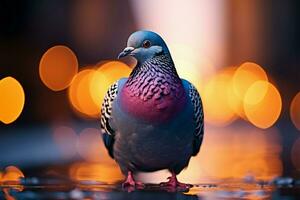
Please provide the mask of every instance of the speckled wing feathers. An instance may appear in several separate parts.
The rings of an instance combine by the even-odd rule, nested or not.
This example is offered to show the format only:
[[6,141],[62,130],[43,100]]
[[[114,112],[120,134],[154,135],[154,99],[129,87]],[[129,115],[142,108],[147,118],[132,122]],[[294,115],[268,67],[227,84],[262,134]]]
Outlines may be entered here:
[[194,133],[195,139],[194,137],[193,155],[197,155],[200,149],[200,147],[202,143],[204,131],[204,118],[202,102],[199,94],[196,88],[191,84],[190,85],[189,95],[193,105],[194,111],[194,119],[196,124],[196,128]]
[[113,153],[114,135],[115,132],[109,123],[111,119],[112,110],[112,106],[113,102],[116,98],[118,93],[118,81],[113,84],[110,87],[105,96],[102,104],[101,113],[101,128],[103,135],[103,140],[106,148],[107,148],[109,155],[113,158]]
[[118,86],[118,82],[115,82],[115,83],[111,85],[105,96],[102,104],[101,113],[101,126],[102,132],[106,132],[107,134],[112,135],[114,134],[114,130],[110,127],[109,122],[110,117],[111,119],[112,106],[113,100],[116,98],[118,91],[117,92]]

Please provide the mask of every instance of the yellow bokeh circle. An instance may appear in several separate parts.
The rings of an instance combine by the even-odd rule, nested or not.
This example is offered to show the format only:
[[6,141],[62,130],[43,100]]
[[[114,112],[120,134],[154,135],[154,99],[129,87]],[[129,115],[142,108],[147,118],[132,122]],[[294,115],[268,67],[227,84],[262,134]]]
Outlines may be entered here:
[[[257,81],[250,86],[245,95],[244,106],[245,113],[249,121],[256,126],[263,129],[271,127],[275,123],[279,117],[281,112],[282,106],[282,102],[280,94],[275,86],[270,83],[266,81]],[[262,99],[260,101],[254,104],[256,98]]]
[[211,79],[205,86],[202,93],[201,94],[203,102],[204,112],[206,121],[211,124],[219,126],[223,126],[227,125],[236,119],[236,115],[232,109],[231,109],[228,97],[228,95],[230,92],[230,87],[231,75],[229,74],[225,71],[225,72],[218,74]]
[[108,61],[97,66],[98,68],[96,72],[92,76],[89,88],[90,93],[93,100],[95,104],[100,106],[101,107],[102,102],[106,93],[109,88],[113,83],[121,78],[127,78],[130,74],[131,70],[127,64],[117,61]]
[[77,111],[86,116],[94,118],[98,118],[99,116],[100,110],[100,106],[95,104],[93,100],[92,99],[89,87],[92,76],[93,78],[93,73],[95,73],[95,69],[85,69],[81,71],[74,77],[74,78],[69,88],[69,100],[73,108]]
[[12,77],[7,77],[1,80],[0,81],[0,92],[1,96],[0,101],[0,119],[3,123],[8,124],[13,122],[18,118],[22,111],[24,106],[25,100],[25,96],[24,91],[22,86],[17,80]]
[[250,62],[244,62],[235,72],[233,78],[233,85],[234,91],[238,97],[242,100],[243,100],[246,93],[249,87],[255,82],[260,80],[264,81],[268,81],[268,78],[266,73],[262,67],[261,67],[257,64]]

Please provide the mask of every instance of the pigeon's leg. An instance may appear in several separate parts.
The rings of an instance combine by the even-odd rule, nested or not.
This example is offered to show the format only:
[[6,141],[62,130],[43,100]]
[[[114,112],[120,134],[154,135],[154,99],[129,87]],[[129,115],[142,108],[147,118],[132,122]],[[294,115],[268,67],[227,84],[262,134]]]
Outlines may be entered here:
[[184,189],[188,189],[194,186],[191,184],[187,184],[179,182],[177,178],[175,173],[174,172],[170,172],[173,174],[169,177],[168,178],[169,181],[160,183],[161,186],[166,187],[175,188]]
[[135,181],[133,175],[131,171],[128,171],[127,177],[124,183],[122,184],[123,188],[132,187],[130,188],[135,188],[135,187],[139,189],[142,188],[144,188],[145,187],[143,183],[141,182]]

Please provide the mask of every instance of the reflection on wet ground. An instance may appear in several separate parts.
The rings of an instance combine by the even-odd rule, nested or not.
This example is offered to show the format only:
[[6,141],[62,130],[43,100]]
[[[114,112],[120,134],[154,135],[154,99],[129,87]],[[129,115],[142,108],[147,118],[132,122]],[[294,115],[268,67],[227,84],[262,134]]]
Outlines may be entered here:
[[147,184],[145,189],[139,190],[133,190],[123,189],[120,183],[110,184],[106,184],[102,182],[90,181],[72,182],[68,180],[50,179],[24,178],[17,182],[6,182],[0,185],[1,192],[0,199],[7,199],[11,200],[18,199],[51,199],[55,200],[62,199],[135,199],[143,200],[162,199],[174,199],[178,200],[185,199],[284,199],[297,199],[300,195],[300,181],[297,181],[290,178],[279,178],[270,182],[250,182],[234,180],[225,180],[216,184],[194,184],[194,187],[186,191],[168,191],[155,184]]
[[[289,152],[283,151],[282,137],[278,128],[274,127],[266,130],[262,130],[243,124],[238,123],[230,127],[220,128],[206,126],[206,134],[199,154],[192,158],[187,169],[182,171],[178,177],[181,182],[189,183],[195,186],[188,191],[168,191],[154,184],[148,184],[145,189],[130,192],[122,190],[120,180],[125,180],[117,164],[109,157],[101,139],[101,135],[98,129],[89,124],[80,125],[76,128],[60,127],[53,130],[48,127],[34,128],[26,130],[27,135],[22,131],[1,136],[0,145],[0,152],[5,152],[0,155],[1,164],[0,169],[0,199],[98,199],[277,199],[300,199],[300,182],[291,178],[275,178],[283,176],[284,172],[282,155],[290,154],[297,165],[299,143],[295,142],[296,148]],[[166,180],[169,175],[169,171],[163,170],[154,173],[138,174],[136,178],[140,181],[147,183],[158,183]],[[299,177],[296,172],[290,172],[295,177]],[[295,165],[295,170],[300,169]]]

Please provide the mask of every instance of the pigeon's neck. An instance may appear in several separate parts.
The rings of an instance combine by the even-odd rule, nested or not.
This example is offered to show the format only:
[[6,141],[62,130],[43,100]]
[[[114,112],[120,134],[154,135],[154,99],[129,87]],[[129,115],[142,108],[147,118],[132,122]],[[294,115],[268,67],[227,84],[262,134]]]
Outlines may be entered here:
[[136,66],[130,75],[128,82],[134,81],[135,79],[144,74],[147,72],[152,71],[152,75],[154,73],[159,73],[172,76],[176,79],[176,78],[179,79],[175,66],[171,57],[169,54],[159,54],[161,55],[156,55],[155,57],[148,59],[143,62],[138,62]]
[[126,84],[133,96],[138,96],[144,99],[144,98],[151,99],[155,94],[157,98],[166,95],[172,95],[177,96],[181,93],[182,85],[181,80],[178,75],[173,62],[169,54],[163,54],[147,60],[143,64],[138,63],[137,65],[130,75]]
[[143,119],[149,121],[166,121],[175,116],[184,107],[186,100],[185,93],[182,82],[177,73],[172,60],[169,56],[164,55],[160,55],[150,59],[149,59],[141,65],[135,67],[135,68],[131,74],[121,92],[121,106],[124,110],[140,119]]

